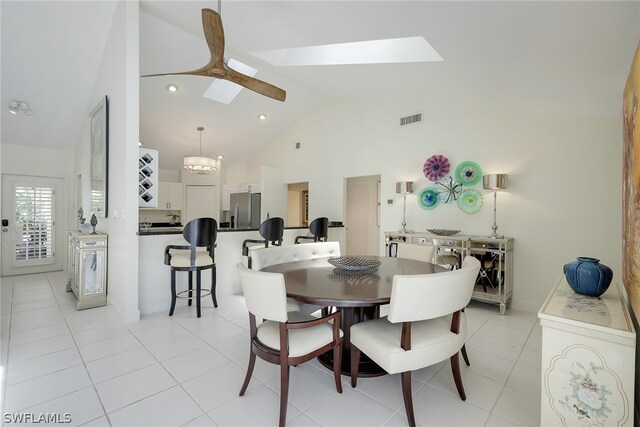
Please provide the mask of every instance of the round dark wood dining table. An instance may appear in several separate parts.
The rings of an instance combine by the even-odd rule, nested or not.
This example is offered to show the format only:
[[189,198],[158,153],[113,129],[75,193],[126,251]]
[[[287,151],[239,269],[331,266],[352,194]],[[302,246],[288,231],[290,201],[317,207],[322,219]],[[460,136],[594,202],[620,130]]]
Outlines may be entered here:
[[[343,345],[342,374],[350,375],[350,328],[353,324],[379,317],[379,307],[390,302],[393,277],[399,275],[429,274],[449,271],[446,268],[426,262],[392,257],[368,257],[377,259],[382,263],[375,270],[363,273],[345,273],[328,263],[328,257],[272,265],[261,270],[267,272],[283,273],[288,297],[304,303],[335,307],[341,311],[341,328],[344,334]],[[378,376],[386,373],[377,365],[362,353],[359,370],[359,376],[364,377]],[[332,369],[332,352],[328,352],[317,358],[326,368]]]

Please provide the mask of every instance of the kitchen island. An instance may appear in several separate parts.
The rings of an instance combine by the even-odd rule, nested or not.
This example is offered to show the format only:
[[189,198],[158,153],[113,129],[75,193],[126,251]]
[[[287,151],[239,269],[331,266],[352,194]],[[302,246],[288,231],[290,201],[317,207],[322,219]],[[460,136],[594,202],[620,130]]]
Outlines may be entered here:
[[[162,227],[161,230],[151,228],[147,231],[139,231],[139,275],[138,279],[139,309],[141,314],[145,314],[160,311],[168,311],[170,304],[170,268],[164,264],[164,250],[167,245],[188,245],[183,237],[180,227]],[[218,229],[217,246],[215,252],[215,258],[217,270],[217,295],[241,294],[241,288],[239,278],[236,272],[236,263],[242,263],[246,265],[247,257],[242,256],[242,244],[244,240],[261,238],[257,230]],[[283,245],[293,245],[296,236],[309,234],[307,227],[285,227],[283,239]],[[329,241],[338,241],[343,251],[345,247],[345,232],[343,226],[329,226]],[[182,289],[187,289],[188,273],[177,274],[177,288]],[[202,288],[210,288],[210,275],[202,274]],[[204,298],[203,307],[212,306],[211,298]],[[178,306],[187,304],[187,300],[178,300]]]

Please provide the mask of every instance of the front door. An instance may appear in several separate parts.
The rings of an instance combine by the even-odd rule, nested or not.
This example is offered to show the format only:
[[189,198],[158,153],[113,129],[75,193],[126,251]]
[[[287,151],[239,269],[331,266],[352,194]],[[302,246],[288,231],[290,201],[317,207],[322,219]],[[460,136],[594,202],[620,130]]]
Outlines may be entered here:
[[347,182],[346,243],[346,255],[368,255],[368,241],[369,215],[368,211],[369,199],[369,184],[366,182],[355,182],[350,179]]
[[2,276],[25,274],[62,270],[62,253],[64,246],[64,238],[60,238],[60,229],[64,229],[61,218],[61,208],[64,204],[63,191],[63,180],[58,178],[51,178],[14,175],[2,175],[2,260],[1,268]]

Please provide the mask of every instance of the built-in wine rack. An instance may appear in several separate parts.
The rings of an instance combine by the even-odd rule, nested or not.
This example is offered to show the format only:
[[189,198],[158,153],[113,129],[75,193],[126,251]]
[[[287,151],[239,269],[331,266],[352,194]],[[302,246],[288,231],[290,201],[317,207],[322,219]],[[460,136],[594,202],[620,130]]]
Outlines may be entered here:
[[158,207],[158,151],[144,148],[139,148],[139,207],[152,208]]

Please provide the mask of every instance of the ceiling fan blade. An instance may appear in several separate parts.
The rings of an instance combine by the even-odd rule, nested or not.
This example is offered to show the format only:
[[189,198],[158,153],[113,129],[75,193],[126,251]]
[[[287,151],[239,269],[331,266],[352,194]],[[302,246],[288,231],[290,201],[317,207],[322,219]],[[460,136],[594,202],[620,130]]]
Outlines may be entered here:
[[208,66],[204,67],[197,70],[181,72],[174,72],[154,74],[147,75],[143,75],[140,77],[151,77],[160,76],[183,75],[193,75],[200,76],[211,77],[210,73],[208,71]]
[[224,32],[222,21],[220,16],[215,10],[204,8],[206,9],[202,9],[202,21],[205,37],[211,56],[209,66],[221,68],[224,58],[224,49],[225,45]]
[[226,74],[223,79],[230,81],[258,93],[276,100],[284,102],[286,98],[286,93],[284,90],[265,82],[238,72],[229,67],[224,64],[224,67]]

